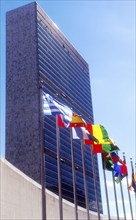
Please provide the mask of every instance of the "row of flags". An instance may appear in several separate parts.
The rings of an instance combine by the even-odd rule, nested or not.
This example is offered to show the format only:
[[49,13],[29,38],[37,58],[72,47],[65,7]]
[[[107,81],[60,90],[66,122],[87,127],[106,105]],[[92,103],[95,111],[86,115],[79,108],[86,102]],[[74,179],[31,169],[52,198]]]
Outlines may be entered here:
[[[116,184],[117,183],[119,183],[122,179],[128,175],[128,171],[125,159],[123,160],[119,157],[118,152],[120,150],[116,143],[109,137],[108,133],[104,127],[105,126],[103,126],[99,124],[97,125],[88,123],[79,115],[72,111],[72,109],[58,101],[48,94],[43,93],[43,111],[45,115],[57,115],[57,122],[59,127],[71,128],[72,129],[72,133],[73,139],[79,139],[83,140],[84,144],[89,145],[91,145],[93,154],[101,153],[102,155],[103,170],[113,171]],[[134,173],[134,170],[133,163],[131,163],[132,171],[132,181],[130,187],[129,185],[129,190],[133,190],[136,194],[136,173]]]

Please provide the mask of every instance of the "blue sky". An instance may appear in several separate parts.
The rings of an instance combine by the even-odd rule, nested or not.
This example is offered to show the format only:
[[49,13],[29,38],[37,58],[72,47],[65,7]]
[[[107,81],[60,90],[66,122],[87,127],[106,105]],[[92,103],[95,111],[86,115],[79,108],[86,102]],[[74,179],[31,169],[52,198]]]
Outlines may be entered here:
[[[92,95],[94,115],[95,122],[104,125],[108,132],[110,137],[114,139],[120,148],[120,155],[121,157],[124,150],[128,162],[129,174],[129,178],[131,178],[131,172],[129,164],[129,159],[131,156],[136,163],[135,137],[135,74],[136,70],[135,65],[135,36],[136,16],[135,5],[135,1],[132,0],[120,1],[49,1],[43,0],[45,1],[36,1],[40,5],[57,25],[72,44],[83,57],[89,65],[91,81]],[[20,1],[5,0],[0,2],[1,18],[1,73],[0,71],[1,94],[0,98],[1,104],[0,108],[1,128],[1,155],[4,156],[5,148],[5,15],[6,11],[10,10],[31,2],[26,0]],[[128,215],[129,215],[128,199],[127,196],[125,181],[123,182],[124,192],[126,196],[125,203]],[[112,186],[110,174],[106,172],[107,179],[107,183],[109,187],[109,191],[112,192]],[[116,215],[114,202],[112,194],[111,199],[110,207],[113,215]],[[122,215],[122,207],[120,204],[120,215]],[[99,156],[100,170],[101,172],[101,160]],[[105,206],[105,198],[103,194],[104,208]],[[101,177],[102,182],[101,184],[103,188],[103,178]],[[130,198],[134,199],[133,193]]]

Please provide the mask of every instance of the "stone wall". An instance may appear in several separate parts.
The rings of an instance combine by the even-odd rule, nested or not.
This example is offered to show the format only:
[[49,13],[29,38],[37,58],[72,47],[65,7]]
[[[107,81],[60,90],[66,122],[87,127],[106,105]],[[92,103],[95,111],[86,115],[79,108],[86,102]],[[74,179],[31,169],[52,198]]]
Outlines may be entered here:
[[36,16],[36,3],[34,2],[11,11],[7,12],[6,17],[6,159],[31,178],[32,178],[38,182],[40,182],[40,151],[39,142],[40,138],[39,117],[39,105],[39,86],[37,56],[37,47]]

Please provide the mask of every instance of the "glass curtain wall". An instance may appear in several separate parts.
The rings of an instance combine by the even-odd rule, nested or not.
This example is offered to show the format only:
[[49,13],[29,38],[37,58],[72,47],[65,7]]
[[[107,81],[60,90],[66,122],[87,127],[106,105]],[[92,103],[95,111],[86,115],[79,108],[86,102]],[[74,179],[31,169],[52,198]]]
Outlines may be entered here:
[[[49,18],[45,17],[38,9],[37,11],[37,24],[38,46],[38,58],[39,74],[46,76],[52,85],[45,81],[44,82],[44,91],[54,97],[56,93],[58,93],[57,89],[60,89],[62,91],[76,103],[76,107],[65,98],[60,95],[57,96],[57,99],[72,108],[74,112],[80,114],[88,122],[93,123],[93,115],[91,93],[89,73],[88,65],[86,63],[69,43],[60,31],[53,27],[53,22],[49,22]],[[58,183],[57,166],[56,143],[56,121],[55,116],[44,116],[44,137],[46,153],[46,187],[50,190],[58,194]],[[69,201],[74,202],[73,193],[72,171],[71,154],[70,134],[70,130],[65,128],[60,128],[60,150],[61,164],[62,186],[62,196]],[[85,198],[83,178],[82,160],[81,149],[81,145],[80,140],[73,140],[74,150],[74,157],[77,169],[76,170],[76,178],[77,200],[78,205],[85,207]],[[94,181],[92,167],[91,152],[89,146],[85,146],[85,162],[86,170],[89,201],[90,210],[97,211],[96,207],[96,203],[94,185]],[[99,194],[99,202],[101,205],[101,197],[99,179],[98,166],[97,157],[95,156],[96,171],[97,179],[97,187]],[[102,207],[100,210],[102,211]]]

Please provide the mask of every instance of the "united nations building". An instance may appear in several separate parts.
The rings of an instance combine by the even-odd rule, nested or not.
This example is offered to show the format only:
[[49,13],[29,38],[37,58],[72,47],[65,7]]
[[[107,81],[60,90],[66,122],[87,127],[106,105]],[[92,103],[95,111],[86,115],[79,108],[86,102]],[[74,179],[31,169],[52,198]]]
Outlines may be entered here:
[[[75,112],[80,115],[89,123],[94,123],[93,112],[93,106],[91,94],[89,68],[87,63],[69,41],[57,26],[42,9],[38,4],[34,2],[23,6],[8,12],[6,16],[6,106],[6,158],[9,162],[35,181],[40,183],[41,174],[40,137],[40,107],[39,82],[43,81],[43,91],[49,94],[53,97],[57,97],[58,100],[71,108]],[[52,115],[49,117],[44,115],[44,138],[45,160],[45,176],[46,188],[52,192],[58,195],[58,182],[56,136],[56,118]],[[61,174],[62,198],[74,204],[72,165],[70,135],[70,129],[60,128],[60,162]],[[94,156],[96,183],[95,185],[94,174],[92,166],[92,157],[90,147],[86,145],[84,149],[85,168],[88,194],[89,209],[97,213],[95,186],[97,187],[98,199],[100,213],[103,213],[97,155]],[[85,199],[83,169],[81,149],[81,145],[80,140],[73,140],[74,155],[76,179],[76,193],[78,206],[86,208]]]

